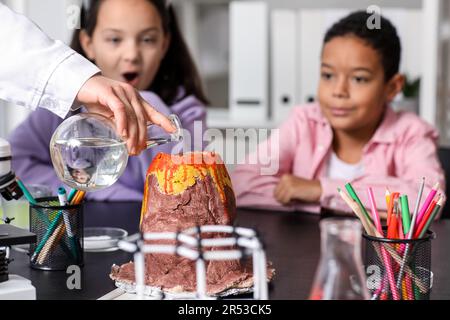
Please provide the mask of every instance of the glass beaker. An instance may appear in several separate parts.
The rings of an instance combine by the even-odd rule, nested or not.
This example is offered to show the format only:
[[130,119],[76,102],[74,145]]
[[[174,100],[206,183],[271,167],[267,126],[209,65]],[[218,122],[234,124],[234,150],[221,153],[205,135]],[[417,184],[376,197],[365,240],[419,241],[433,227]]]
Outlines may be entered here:
[[[63,121],[55,131],[50,142],[50,152],[53,165],[59,179],[71,188],[90,192],[106,188],[115,183],[125,170],[128,160],[128,154],[126,143],[117,134],[113,121],[99,114],[77,114]],[[180,119],[172,113],[168,117],[177,129],[175,133],[170,134],[152,124],[148,126],[149,131],[148,135],[147,148],[171,142],[179,142],[182,138],[182,131]]]
[[361,225],[357,220],[343,219],[336,219],[325,219],[320,222],[321,236],[321,257],[316,272],[310,296],[310,300],[368,300],[370,297],[366,285],[366,280],[363,268],[361,253],[361,234],[362,230]]

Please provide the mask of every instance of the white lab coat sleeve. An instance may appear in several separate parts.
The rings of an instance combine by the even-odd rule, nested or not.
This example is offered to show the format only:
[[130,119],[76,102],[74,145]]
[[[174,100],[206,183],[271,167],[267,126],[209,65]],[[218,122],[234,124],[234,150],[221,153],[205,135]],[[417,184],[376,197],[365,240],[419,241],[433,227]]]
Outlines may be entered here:
[[37,26],[24,16],[14,12],[4,5],[0,3],[0,98],[29,108],[33,110],[39,106],[47,109],[59,116],[64,118],[74,104],[77,93],[84,83],[91,77],[101,71],[93,64],[60,41],[51,39],[42,32]]

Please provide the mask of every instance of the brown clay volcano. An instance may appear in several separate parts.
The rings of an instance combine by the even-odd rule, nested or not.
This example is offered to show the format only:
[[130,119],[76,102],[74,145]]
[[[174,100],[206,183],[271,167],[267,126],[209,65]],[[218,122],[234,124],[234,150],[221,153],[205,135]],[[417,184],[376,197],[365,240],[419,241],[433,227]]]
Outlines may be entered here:
[[[142,232],[175,232],[199,225],[232,225],[236,216],[235,198],[230,178],[224,164],[219,156],[213,153],[203,152],[196,152],[180,155],[158,154],[150,166],[147,172],[141,216],[141,223],[140,227]],[[195,262],[180,256],[161,254],[147,254],[146,259],[146,285],[162,288],[167,292],[192,292],[196,290],[196,279]],[[207,285],[207,294],[217,294],[231,288],[245,288],[253,286],[252,266],[250,261],[242,262],[235,260],[229,261],[206,261]],[[111,279],[130,283],[134,282],[134,266],[131,262],[119,267],[114,266],[111,275]],[[208,235],[202,234],[203,237],[219,237],[224,235]],[[267,275],[271,278],[273,270],[269,269]],[[156,243],[172,243],[159,241]]]

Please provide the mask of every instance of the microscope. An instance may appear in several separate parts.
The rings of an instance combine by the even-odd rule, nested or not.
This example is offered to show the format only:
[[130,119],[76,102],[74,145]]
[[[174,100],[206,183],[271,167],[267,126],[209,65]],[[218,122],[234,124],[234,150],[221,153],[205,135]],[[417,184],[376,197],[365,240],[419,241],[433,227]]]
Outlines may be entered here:
[[[4,220],[5,224],[0,224],[0,300],[11,300],[15,299],[22,300],[32,300],[36,299],[36,291],[29,280],[17,275],[8,275],[8,266],[11,261],[9,256],[11,246],[15,245],[33,243],[36,241],[36,235],[28,231],[9,224],[12,219],[6,218]],[[10,144],[5,140],[0,138],[0,207],[2,203],[2,198],[7,201],[20,199],[24,194],[17,183],[15,174],[11,169],[11,162],[12,158]]]

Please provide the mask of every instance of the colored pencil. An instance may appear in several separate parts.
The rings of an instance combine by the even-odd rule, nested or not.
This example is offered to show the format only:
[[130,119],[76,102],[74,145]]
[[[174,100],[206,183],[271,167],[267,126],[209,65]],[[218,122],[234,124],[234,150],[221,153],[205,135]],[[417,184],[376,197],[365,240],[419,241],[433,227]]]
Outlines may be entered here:
[[353,211],[354,212],[361,222],[367,234],[372,235],[374,234],[375,228],[365,217],[364,214],[360,215],[360,208],[354,199],[353,199],[339,188],[338,189],[338,193],[339,193],[341,197]]
[[386,201],[387,215],[386,222],[388,226],[389,224],[390,216],[389,207],[390,209],[390,204],[391,194],[390,190],[386,187],[385,196]]
[[423,238],[423,237],[426,233],[437,215],[442,208],[444,203],[444,197],[441,197],[438,202],[426,224],[422,230],[419,236],[419,238]]
[[391,200],[391,202],[394,202],[390,222],[388,226],[387,234],[387,238],[390,239],[397,239],[398,225],[398,218],[397,214],[398,206],[398,201],[392,195]]
[[416,224],[419,223],[420,223],[428,208],[435,196],[439,187],[439,183],[436,183],[428,195],[417,217]]
[[[414,238],[418,239],[423,237],[431,224],[441,208],[443,204],[444,198],[440,197],[438,201],[433,201],[432,205],[430,205],[430,210],[428,210],[418,227],[415,233],[414,234]],[[434,205],[431,209],[431,207],[434,203]]]
[[380,233],[382,233],[382,228],[380,219],[378,211],[376,205],[375,199],[372,188],[370,186],[367,190],[370,204],[371,204],[371,208],[372,218],[375,224],[375,226]]
[[389,229],[389,225],[393,222],[391,220],[393,216],[394,206],[396,202],[396,200],[399,196],[399,194],[398,192],[395,192],[391,193],[389,198],[388,213],[387,225]]
[[385,195],[386,203],[386,207],[389,207],[390,197],[391,193],[389,189],[386,186]]
[[417,196],[413,214],[410,225],[410,228],[408,234],[408,239],[411,239],[414,232],[414,230],[416,223],[418,212],[422,196],[424,188],[425,182],[425,178],[423,177],[420,184],[419,189],[418,196]]
[[409,211],[408,197],[407,195],[403,195],[400,197],[401,207],[402,220],[403,232],[404,237],[408,234],[410,227],[411,222],[410,209]]
[[347,183],[345,186],[345,187],[349,194],[352,199],[356,201],[356,203],[360,206],[361,210],[368,221],[372,222],[370,217],[361,201],[357,195],[354,189],[351,184],[352,183]]
[[31,204],[36,205],[37,203],[36,201],[28,190],[20,179],[16,178],[16,181],[19,187],[22,191],[25,197],[28,201]]

